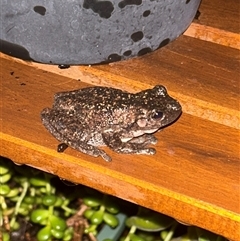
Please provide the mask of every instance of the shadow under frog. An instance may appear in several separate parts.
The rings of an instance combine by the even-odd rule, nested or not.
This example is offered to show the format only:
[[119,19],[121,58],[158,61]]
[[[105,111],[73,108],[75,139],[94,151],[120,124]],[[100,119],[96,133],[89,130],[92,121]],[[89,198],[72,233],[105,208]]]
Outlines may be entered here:
[[141,91],[135,94],[122,91],[118,89],[105,87],[90,87],[72,91],[56,93],[54,97],[54,102],[52,108],[45,108],[41,113],[41,119],[43,124],[50,133],[58,140],[63,143],[58,146],[58,151],[62,152],[69,146],[86,154],[96,157],[100,156],[106,161],[111,161],[111,157],[104,151],[98,148],[100,146],[107,146],[117,153],[136,154],[144,154],[151,155],[156,153],[156,149],[148,147],[151,144],[156,144],[157,140],[153,133],[165,126],[173,122],[180,116],[182,109],[178,101],[169,96],[165,87],[157,84],[154,88]]

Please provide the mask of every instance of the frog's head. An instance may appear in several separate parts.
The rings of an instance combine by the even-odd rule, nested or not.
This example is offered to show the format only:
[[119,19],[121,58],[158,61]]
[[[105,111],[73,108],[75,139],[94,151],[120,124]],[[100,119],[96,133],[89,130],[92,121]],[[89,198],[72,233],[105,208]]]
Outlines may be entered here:
[[169,96],[165,87],[160,85],[155,87],[152,89],[146,90],[135,94],[135,102],[132,108],[135,108],[135,120],[131,127],[129,131],[132,132],[135,137],[141,135],[145,133],[152,133],[156,131],[160,128],[164,126],[168,125],[175,121],[180,115],[182,111],[181,106],[178,101]]

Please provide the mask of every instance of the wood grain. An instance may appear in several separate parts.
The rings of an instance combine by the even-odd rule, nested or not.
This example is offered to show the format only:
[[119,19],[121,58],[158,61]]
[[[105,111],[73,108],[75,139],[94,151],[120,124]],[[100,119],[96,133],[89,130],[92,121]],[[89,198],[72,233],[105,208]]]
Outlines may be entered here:
[[240,30],[239,26],[239,22],[240,12],[239,14],[240,6],[240,1],[238,0],[221,1],[217,0],[213,0],[209,1],[202,1],[199,8],[199,12],[200,14],[198,18],[193,20],[194,21],[184,33],[184,35],[207,41],[227,46],[233,48],[240,49],[240,36],[239,34]]
[[184,35],[215,43],[223,45],[229,47],[235,48],[239,50],[240,48],[240,36],[239,34],[215,28],[195,23],[192,23],[188,29],[184,32]]
[[201,14],[198,21],[201,25],[209,26],[222,30],[228,31],[230,32],[239,34],[240,28],[239,30],[240,5],[240,1],[238,0],[230,0],[226,1],[222,0],[210,0],[212,1],[203,0],[200,5],[200,9],[199,9]]
[[157,148],[157,155],[151,156],[118,155],[108,149],[104,149],[113,157],[113,163],[106,163],[100,158],[93,158],[70,149],[61,154],[56,152],[57,141],[47,132],[41,123],[39,113],[45,107],[51,105],[54,93],[58,91],[86,87],[84,82],[68,78],[13,61],[5,58],[2,62],[3,71],[1,78],[2,82],[1,123],[2,127],[0,152],[2,156],[11,157],[15,162],[23,163],[54,174],[71,181],[87,185],[102,191],[153,209],[171,216],[179,220],[205,228],[235,240],[240,239],[239,235],[235,232],[240,223],[239,208],[239,155],[238,140],[239,130],[184,113],[180,119],[173,125],[157,134],[159,141]]

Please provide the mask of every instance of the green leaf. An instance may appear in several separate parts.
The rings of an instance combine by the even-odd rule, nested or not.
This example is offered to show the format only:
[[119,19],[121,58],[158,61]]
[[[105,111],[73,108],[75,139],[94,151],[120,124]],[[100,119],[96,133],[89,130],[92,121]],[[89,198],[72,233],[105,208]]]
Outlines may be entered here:
[[92,215],[90,219],[91,223],[97,225],[101,224],[103,220],[103,216],[104,212],[103,210],[97,210],[99,211],[95,211]]
[[88,209],[84,211],[83,216],[89,220],[90,220],[90,219],[93,214],[94,212],[95,214],[95,211],[91,209]]
[[11,189],[10,188],[8,185],[4,185],[0,184],[0,195],[5,196],[9,193]]
[[39,187],[46,186],[47,182],[48,184],[48,179],[47,181],[44,177],[33,177],[29,179],[30,184],[34,186]]
[[99,197],[87,197],[83,198],[83,200],[84,204],[90,207],[97,207],[101,205],[102,203],[102,199]]
[[129,218],[126,220],[126,224],[128,227],[135,226],[139,229],[145,231],[150,231],[148,232],[155,231],[160,231],[165,229],[169,227],[174,221],[175,220],[171,218],[162,214],[156,213],[157,212],[152,212],[150,215],[146,216],[133,216]]
[[58,231],[63,231],[65,230],[67,226],[65,220],[61,218],[54,215],[53,214],[50,218],[50,223],[52,228]]
[[118,226],[119,222],[118,218],[114,215],[109,213],[104,213],[103,218],[104,222],[107,224],[112,228],[114,228]]
[[35,223],[41,223],[42,221],[47,219],[49,215],[49,211],[44,209],[35,209],[37,210],[33,210],[30,217],[31,221]]
[[48,226],[45,227],[39,230],[38,234],[37,232],[37,237],[38,241],[50,241],[51,239],[51,235],[52,237],[51,232],[51,228]]
[[57,199],[58,198],[54,195],[45,195],[42,200],[42,203],[46,206],[52,206],[56,203]]

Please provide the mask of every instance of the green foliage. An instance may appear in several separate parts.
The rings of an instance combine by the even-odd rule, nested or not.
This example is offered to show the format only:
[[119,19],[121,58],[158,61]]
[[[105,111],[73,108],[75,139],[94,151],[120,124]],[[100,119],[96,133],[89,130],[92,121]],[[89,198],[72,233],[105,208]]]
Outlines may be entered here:
[[[173,241],[177,236],[180,241],[189,241],[193,240],[202,241],[225,241],[226,239],[220,236],[199,228],[191,227],[186,228],[186,232],[179,237],[176,230],[184,226],[173,219],[167,216],[142,207],[138,207],[138,212],[131,216],[128,212],[129,205],[135,209],[136,205],[125,202],[92,189],[81,186],[72,187],[75,191],[69,192],[63,188],[64,185],[60,182],[61,185],[55,185],[53,181],[57,179],[55,176],[42,172],[26,166],[17,166],[8,160],[0,157],[0,241],[11,241],[11,233],[19,234],[19,238],[27,229],[27,223],[38,226],[36,237],[37,241],[54,241],[52,240],[72,241],[74,234],[74,228],[66,222],[73,217],[83,219],[88,223],[84,228],[83,232],[86,234],[97,235],[100,229],[107,225],[113,230],[119,225],[119,221],[116,215],[120,212],[128,215],[125,231],[121,238],[121,241]],[[84,207],[84,211],[81,217],[78,216],[79,206]],[[105,241],[117,241],[106,237]],[[8,222],[6,226],[6,219]]]
[[[21,229],[25,225],[20,225],[20,220],[25,216],[26,221],[38,224],[40,228],[37,234],[37,240],[42,241],[46,240],[49,241],[58,239],[59,240],[72,240],[72,233],[67,230],[71,230],[71,228],[67,227],[65,219],[59,216],[63,212],[64,208],[68,210],[68,216],[75,213],[77,211],[64,205],[65,197],[61,196],[61,194],[56,192],[56,188],[51,184],[51,180],[54,176],[42,172],[26,166],[19,167],[14,165],[8,160],[1,158],[0,161],[0,204],[1,208],[0,217],[0,236],[2,233],[2,240],[6,241],[10,240],[10,233]],[[4,220],[9,220],[9,224],[4,226]]]

